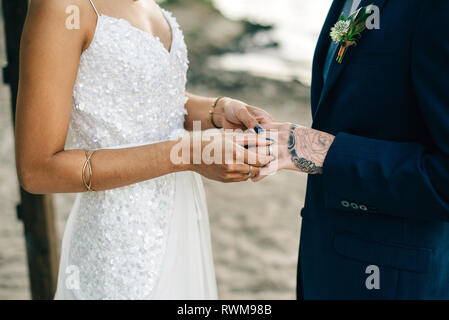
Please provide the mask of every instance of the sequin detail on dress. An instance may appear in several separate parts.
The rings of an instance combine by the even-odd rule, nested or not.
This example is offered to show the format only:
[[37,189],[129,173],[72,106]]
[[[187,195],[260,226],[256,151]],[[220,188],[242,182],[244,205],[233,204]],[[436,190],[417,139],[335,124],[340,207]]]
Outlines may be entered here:
[[[126,20],[100,15],[94,37],[90,46],[81,56],[79,70],[74,89],[70,124],[71,132],[69,145],[74,148],[89,149],[115,148],[124,146],[149,144],[176,138],[184,133],[186,75],[188,67],[187,50],[182,32],[171,13],[162,10],[171,27],[172,35],[171,51],[167,51],[159,39],[133,26]],[[79,268],[80,287],[77,293],[81,299],[150,299],[159,277],[160,269],[164,258],[166,241],[174,201],[175,175],[168,175],[127,187],[101,192],[86,193],[81,196],[80,205],[74,224],[69,253],[69,264]]]

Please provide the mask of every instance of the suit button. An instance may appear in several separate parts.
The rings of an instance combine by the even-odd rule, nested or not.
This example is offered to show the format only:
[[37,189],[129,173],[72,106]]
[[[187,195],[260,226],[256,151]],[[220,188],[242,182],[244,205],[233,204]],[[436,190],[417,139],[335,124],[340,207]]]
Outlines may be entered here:
[[359,209],[359,205],[355,203],[351,203],[350,205],[354,210],[358,210]]
[[341,205],[346,208],[350,207],[350,203],[347,201],[341,201]]
[[369,210],[368,209],[365,205],[361,205],[359,206],[360,210],[365,211],[365,212]]

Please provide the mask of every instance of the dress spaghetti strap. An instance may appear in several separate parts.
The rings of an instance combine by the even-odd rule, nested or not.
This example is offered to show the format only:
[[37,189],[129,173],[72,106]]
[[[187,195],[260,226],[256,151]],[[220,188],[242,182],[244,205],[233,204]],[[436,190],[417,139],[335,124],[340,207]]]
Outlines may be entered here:
[[100,16],[100,15],[94,4],[92,0],[89,0],[94,10],[98,17]]

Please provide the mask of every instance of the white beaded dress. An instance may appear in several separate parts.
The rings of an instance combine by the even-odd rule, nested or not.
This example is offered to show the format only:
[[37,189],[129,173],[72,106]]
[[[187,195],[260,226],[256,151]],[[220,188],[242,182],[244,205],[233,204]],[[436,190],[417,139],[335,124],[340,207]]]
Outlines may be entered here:
[[[207,209],[201,177],[191,172],[172,174],[129,186],[112,190],[78,194],[66,225],[63,240],[56,299],[217,299],[217,290],[213,262]],[[181,30],[174,17],[167,11],[161,10],[172,29],[172,44],[169,52],[159,39],[133,26],[126,20],[99,14],[94,6],[99,19],[91,45],[81,56],[77,78],[74,89],[68,144],[70,148],[91,150],[124,148],[155,143],[181,137],[184,133],[186,72],[188,68],[187,50]]]

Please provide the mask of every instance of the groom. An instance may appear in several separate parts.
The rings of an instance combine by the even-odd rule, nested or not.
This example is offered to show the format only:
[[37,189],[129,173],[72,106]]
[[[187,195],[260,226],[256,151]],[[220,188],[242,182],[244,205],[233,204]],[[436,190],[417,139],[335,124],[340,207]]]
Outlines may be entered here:
[[[269,124],[264,128],[280,130],[279,158],[276,164],[263,170],[261,178],[271,173],[271,168],[288,169],[310,173],[302,222],[298,279],[298,298],[313,299],[449,299],[449,34],[449,0],[443,0],[343,0],[334,0],[318,42],[314,60],[311,103],[313,118],[313,129],[287,124]],[[347,17],[358,6],[366,6],[371,4],[378,6],[380,14],[380,29],[364,30],[357,46],[350,47],[341,64],[337,63],[338,46],[330,41],[330,31],[343,11]]]

